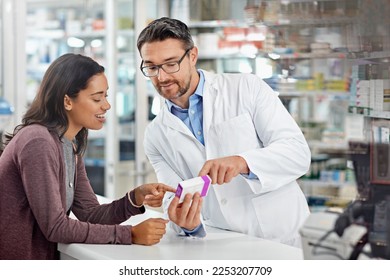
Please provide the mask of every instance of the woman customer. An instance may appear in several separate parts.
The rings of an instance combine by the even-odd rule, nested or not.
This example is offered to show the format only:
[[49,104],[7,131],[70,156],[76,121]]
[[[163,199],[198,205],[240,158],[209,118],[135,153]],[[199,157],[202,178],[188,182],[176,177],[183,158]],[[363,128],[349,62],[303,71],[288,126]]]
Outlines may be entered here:
[[[145,213],[144,204],[158,208],[166,191],[175,191],[171,187],[157,183],[138,186],[119,199],[109,204],[100,205],[87,177],[82,156],[86,149],[88,129],[101,129],[105,120],[105,114],[111,107],[107,99],[108,84],[103,67],[89,57],[73,54],[65,54],[54,61],[46,72],[37,95],[24,116],[21,124],[16,127],[13,132],[7,135],[0,151],[0,259],[58,259],[57,243],[135,244],[152,245],[158,243],[164,234],[167,220],[157,218],[149,219],[135,226],[118,225],[134,215]],[[78,220],[69,217],[70,212],[74,213]]]

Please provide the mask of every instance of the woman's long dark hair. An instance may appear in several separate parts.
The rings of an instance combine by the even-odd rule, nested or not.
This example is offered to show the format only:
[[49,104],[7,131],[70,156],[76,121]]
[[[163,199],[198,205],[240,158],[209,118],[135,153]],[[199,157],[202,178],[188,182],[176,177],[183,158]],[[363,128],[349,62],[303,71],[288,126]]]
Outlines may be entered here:
[[[22,123],[15,127],[13,133],[6,134],[4,145],[0,149],[0,156],[5,147],[20,130],[25,127],[34,124],[39,124],[47,127],[49,131],[57,133],[60,139],[62,138],[69,126],[64,104],[65,95],[67,95],[72,99],[77,98],[79,92],[87,87],[90,79],[95,75],[104,72],[104,68],[91,58],[78,54],[65,54],[56,59],[48,68],[44,76],[37,94],[31,105],[23,117]],[[86,149],[88,132],[87,128],[82,128],[76,136],[76,153],[82,155]]]

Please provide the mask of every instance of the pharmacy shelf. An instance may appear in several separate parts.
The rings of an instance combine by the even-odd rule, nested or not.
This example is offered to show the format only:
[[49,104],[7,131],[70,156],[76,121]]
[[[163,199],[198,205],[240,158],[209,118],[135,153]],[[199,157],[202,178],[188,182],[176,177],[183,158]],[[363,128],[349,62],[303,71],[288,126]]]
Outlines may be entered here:
[[329,154],[348,154],[349,148],[347,140],[343,141],[342,140],[335,142],[325,142],[318,140],[308,140],[309,148],[310,146],[311,150],[316,151],[316,154],[324,153]]
[[287,27],[296,26],[323,26],[342,25],[351,24],[357,22],[357,21],[356,17],[346,17],[335,16],[331,17],[322,18],[296,19],[280,19],[273,21],[264,21],[263,24],[267,25],[267,26],[276,28],[277,27],[282,27],[289,26]]
[[275,61],[279,60],[290,59],[330,59],[328,58],[346,59],[347,53],[338,52],[322,53],[299,53],[283,54],[271,52],[267,53],[262,51],[258,51],[257,53],[253,54],[245,54],[238,51],[233,53],[225,53],[221,49],[220,52],[216,53],[205,54],[199,53],[199,59],[218,59],[241,58],[250,58],[254,59],[257,57],[265,57]]
[[234,27],[248,27],[248,25],[246,22],[239,20],[210,20],[208,21],[193,21],[188,23],[188,27],[191,28],[215,28]]
[[349,98],[350,94],[349,92],[343,91],[336,91],[320,90],[308,91],[300,90],[302,91],[296,90],[298,91],[282,91],[278,92],[280,97],[286,97],[284,98],[292,97],[290,98],[297,97],[301,97],[320,96],[333,96],[343,98]]
[[[91,38],[99,38],[104,37],[107,35],[105,30],[95,30],[75,32],[66,32],[65,30],[61,29],[35,29],[33,30],[28,32],[28,38],[32,38],[41,39],[41,38],[48,39],[63,39],[68,37]],[[125,30],[119,30],[118,29],[117,34],[121,36],[134,36],[134,30],[132,29]]]
[[350,106],[349,109],[349,113],[354,114],[362,115],[366,117],[375,118],[386,119],[390,120],[390,111],[380,111],[372,110],[368,108],[358,107],[354,106]]
[[220,51],[222,52],[216,53],[204,54],[200,53],[198,58],[201,59],[235,59],[233,58],[242,59],[254,59],[258,56],[256,55],[247,55],[240,53],[234,53],[224,54],[222,50]]
[[390,58],[390,51],[375,51],[373,52],[350,52],[347,56],[348,59],[366,59],[364,60],[377,59]]
[[389,119],[390,121],[390,111],[374,111],[374,110],[369,112],[369,116],[368,114],[367,117],[378,118],[385,119]]
[[319,53],[297,53],[297,52],[289,54],[282,54],[270,52],[266,55],[271,59],[273,60],[294,59],[327,59],[332,58],[345,59],[347,55],[347,53],[339,52]]

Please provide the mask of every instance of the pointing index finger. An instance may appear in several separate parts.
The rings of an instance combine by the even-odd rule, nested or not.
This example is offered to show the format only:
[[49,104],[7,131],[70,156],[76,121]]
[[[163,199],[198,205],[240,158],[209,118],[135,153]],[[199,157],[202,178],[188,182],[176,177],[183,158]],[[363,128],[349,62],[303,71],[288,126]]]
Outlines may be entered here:
[[206,161],[205,166],[204,164],[201,170],[200,169],[198,176],[203,176],[208,175],[208,174],[210,170],[208,169],[210,169]]
[[167,185],[161,184],[158,188],[159,193],[160,191],[173,192],[173,193],[176,192],[176,189]]

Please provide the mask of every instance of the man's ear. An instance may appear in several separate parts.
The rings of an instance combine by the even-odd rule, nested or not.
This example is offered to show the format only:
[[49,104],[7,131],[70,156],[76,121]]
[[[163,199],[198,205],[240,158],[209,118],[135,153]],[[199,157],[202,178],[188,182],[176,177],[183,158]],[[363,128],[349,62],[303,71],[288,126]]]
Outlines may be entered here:
[[190,60],[193,65],[196,65],[198,58],[198,48],[195,46],[191,49],[190,54]]
[[70,111],[72,108],[72,102],[71,98],[67,95],[65,95],[64,98],[64,107],[66,111]]

